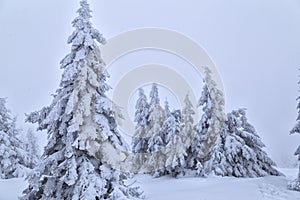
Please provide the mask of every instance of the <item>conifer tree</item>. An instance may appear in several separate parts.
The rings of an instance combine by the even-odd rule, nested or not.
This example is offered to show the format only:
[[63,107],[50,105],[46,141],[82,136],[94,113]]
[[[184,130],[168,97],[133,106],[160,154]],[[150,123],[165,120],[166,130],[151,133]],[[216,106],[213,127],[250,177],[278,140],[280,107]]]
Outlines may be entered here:
[[[165,104],[165,121],[164,121],[162,126],[158,133],[149,139],[149,152],[157,152],[164,149],[169,143],[174,142],[175,136],[179,133],[180,129],[180,122],[179,120],[175,118],[178,117],[176,112],[171,112],[168,101],[166,99]],[[166,163],[166,159],[167,159],[163,152],[159,153],[157,157],[158,162],[165,163],[163,168],[158,169],[157,168],[153,174],[156,178],[157,177],[168,174],[172,176],[177,176],[179,173],[177,171],[178,164],[176,159],[176,163],[172,162],[171,164],[167,166]],[[175,156],[174,152],[169,152],[167,156],[168,156],[170,160],[170,156]],[[175,151],[173,148],[171,149]]]
[[165,115],[166,117],[170,117],[172,113],[171,112],[169,104],[167,97],[164,103],[166,103],[164,105]]
[[[298,177],[293,181],[292,181],[288,184],[288,188],[291,190],[300,191],[300,165],[299,163],[299,168]],[[299,102],[300,98],[299,96],[297,99],[298,102],[299,100],[297,107],[298,111],[298,115],[296,125],[294,127],[290,132],[292,134],[296,134],[296,133],[300,134],[300,100]],[[298,160],[300,161],[300,144],[297,150],[296,149],[295,155],[298,156]]]
[[148,129],[149,106],[146,95],[145,96],[144,91],[141,87],[139,90],[139,97],[137,100],[135,108],[136,110],[135,115],[136,129],[133,140],[132,146],[132,151],[138,153],[146,153],[148,144],[147,146],[148,141],[146,137]]
[[[146,152],[148,153],[152,153],[157,152],[162,149],[164,145],[163,138],[161,132],[162,127],[165,120],[165,112],[163,108],[161,107],[160,103],[160,99],[158,90],[158,86],[155,82],[154,84],[153,82],[152,87],[149,95],[150,99],[149,108],[148,127],[145,144],[147,148],[146,147]],[[143,163],[144,167],[151,166],[155,166],[155,164],[160,165],[160,166],[165,162],[165,158],[163,154],[157,154],[157,156],[154,160],[150,160],[146,159]],[[163,175],[164,175],[165,171],[165,169],[164,168],[154,167],[152,170],[152,175],[156,177]]]
[[212,147],[214,146],[217,139],[216,135],[218,136],[223,129],[225,116],[224,111],[224,96],[223,92],[218,89],[217,84],[213,78],[212,73],[210,69],[206,67],[205,70],[205,75],[204,79],[205,83],[204,88],[204,93],[199,101],[198,106],[202,106],[203,112],[204,110],[204,115],[202,119],[205,124],[206,124],[203,128],[199,129],[202,125],[201,126],[202,121],[198,125],[198,134],[202,135],[199,131],[202,131],[205,136],[200,136],[201,138],[202,148],[199,148],[198,155],[202,158],[208,157],[211,152]]
[[160,100],[159,96],[158,87],[157,83],[153,83],[151,89],[149,97],[150,95],[150,101],[149,106],[150,104],[150,109],[151,109],[156,106],[159,105],[160,105]]
[[161,145],[162,145],[162,139],[159,133],[162,127],[165,117],[165,112],[160,105],[160,100],[158,91],[158,87],[156,83],[153,83],[150,93],[150,102],[148,105],[147,99],[142,88],[139,89],[139,98],[137,99],[136,106],[135,118],[136,126],[136,131],[133,140],[133,152],[141,153],[145,153],[153,151]]
[[[195,112],[192,104],[189,98],[189,94],[188,96],[187,94],[184,100],[184,106],[182,110],[182,116],[181,123],[179,124],[174,123],[174,130],[176,131],[180,131],[181,132],[180,136],[177,132],[174,133],[172,138],[174,140],[168,142],[172,142],[176,144],[187,143],[191,143],[192,135],[194,131],[193,126],[194,128],[194,122],[193,115],[195,115]],[[187,154],[187,149],[182,145],[173,145],[172,152],[168,152],[168,158],[167,163],[171,162],[171,164],[167,166],[167,170],[169,175],[176,177],[185,175],[185,170],[187,166],[186,160]],[[173,115],[173,120],[175,123],[175,118]]]
[[[191,147],[187,150],[187,168],[192,170],[196,172],[196,175],[201,176],[209,175],[211,166],[208,164],[212,164],[207,160],[211,160],[213,150],[206,149],[208,144],[207,140],[208,141],[212,141],[209,137],[210,132],[215,131],[213,128],[216,124],[216,122],[213,122],[213,118],[217,118],[217,111],[221,112],[221,106],[224,105],[222,92],[217,89],[215,81],[211,78],[211,71],[206,67],[205,74],[205,78],[203,81],[204,84],[200,98],[198,102],[198,107],[200,107],[203,113],[199,122],[195,127],[195,132],[193,136],[194,137],[192,143]],[[221,126],[224,124],[221,122]],[[216,140],[215,143],[216,146]]]
[[[300,191],[300,165],[299,168],[298,176],[295,180],[291,181],[288,185],[288,189],[298,191]],[[298,160],[300,161],[300,146],[299,146],[295,153],[296,156],[298,156]]]
[[160,130],[162,126],[165,119],[165,113],[163,109],[160,105],[160,100],[158,91],[158,87],[156,83],[153,83],[152,86],[150,93],[150,101],[149,106],[150,108],[148,122],[149,120],[149,127],[148,136],[151,137],[157,134]]
[[39,147],[37,143],[37,139],[38,140],[34,133],[32,129],[28,129],[26,135],[25,142],[26,140],[26,150],[29,155],[28,161],[29,165],[30,168],[32,169],[37,166],[40,161]]
[[29,182],[28,188],[23,192],[24,196],[20,199],[39,199],[43,200],[54,199],[72,199],[76,200],[107,199],[133,199],[140,196],[139,191],[134,187],[127,186],[124,182],[126,178],[126,174],[118,172],[105,165],[102,161],[95,158],[94,153],[105,141],[109,141],[117,147],[123,147],[124,144],[117,130],[117,126],[115,120],[116,114],[113,110],[113,104],[109,98],[105,95],[106,91],[110,88],[106,81],[109,75],[106,70],[104,61],[101,59],[100,50],[96,42],[101,44],[105,44],[105,40],[98,30],[92,27],[90,20],[91,16],[91,11],[86,0],[81,0],[78,15],[72,23],[75,30],[69,38],[68,43],[72,45],[71,51],[61,62],[61,67],[64,71],[62,77],[59,88],[56,92],[51,105],[29,115],[27,119],[30,122],[39,124],[39,130],[46,130],[48,134],[48,142],[41,163],[28,178]]
[[188,150],[187,163],[188,168],[194,170],[195,170],[197,175],[203,176],[210,172],[206,172],[205,173],[203,163],[204,165],[204,160],[210,156],[210,154],[203,158],[199,155],[201,148],[204,148],[202,143],[204,140],[210,125],[211,117],[212,115],[211,100],[208,88],[206,84],[205,84],[200,98],[198,104],[199,108],[201,105],[203,113],[203,114],[199,122],[195,127],[195,132],[194,139],[191,146]]
[[[175,165],[166,166],[167,158],[163,150],[170,142],[174,142],[175,137],[180,130],[181,114],[179,110],[172,112],[166,99],[165,104],[165,110],[160,105],[160,101],[157,83],[153,83],[150,93],[150,102],[147,107],[146,101],[146,97],[141,89],[140,92],[139,99],[137,100],[136,113],[136,119],[144,119],[142,120],[136,120],[138,128],[143,123],[142,129],[137,129],[139,135],[142,131],[144,137],[140,138],[136,137],[134,144],[139,144],[134,146],[134,151],[137,152],[136,148],[137,146],[140,153],[145,153],[147,154],[139,154],[135,160],[136,163],[141,163],[142,169],[151,167],[152,172],[151,174],[156,177],[169,174],[173,176],[179,174],[175,170]],[[155,155],[155,160],[148,159],[147,153],[151,154]]]
[[[158,85],[153,82],[152,86],[149,97],[150,97],[150,104],[147,103],[147,99],[142,89],[139,90],[139,97],[136,104],[135,122],[137,123],[135,135],[133,141],[133,152],[141,154],[137,154],[134,162],[142,169],[149,168],[149,166],[152,166],[150,170],[154,176],[158,176],[165,175],[166,172],[164,167],[165,159],[165,155],[157,153],[166,145],[165,140],[169,139],[173,133],[170,133],[173,131],[175,134],[175,126],[176,121],[169,108],[167,101],[165,105],[167,112],[160,106],[160,99],[158,89]],[[148,156],[154,154],[152,153],[156,153],[155,160],[148,159]],[[169,126],[172,126],[175,125],[174,128]]]
[[266,152],[262,148],[266,146],[262,142],[260,137],[256,132],[254,127],[249,123],[246,116],[245,109],[239,109],[233,111],[227,115],[227,119],[225,123],[224,131],[221,133],[220,138],[217,142],[211,159],[206,162],[211,162],[212,171],[217,175],[223,176],[246,177],[260,177],[270,175],[282,175],[274,168],[275,164],[268,156]]
[[165,116],[166,118],[161,129],[161,135],[164,145],[167,145],[174,137],[180,130],[180,122],[176,121],[175,114],[174,112],[171,112],[169,104],[167,99],[166,98],[164,110],[165,110]]
[[171,112],[170,110],[168,101],[166,99],[165,103],[165,107],[164,112],[165,119],[157,134],[152,137],[150,137],[149,142],[149,152],[152,152],[157,151],[162,148],[166,146],[174,137],[174,136],[179,129],[179,125],[180,124],[176,123],[176,120],[174,116]]
[[161,134],[160,133],[162,127],[165,120],[165,112],[163,108],[162,108],[160,104],[160,100],[158,91],[158,87],[156,83],[153,83],[152,86],[150,93],[150,102],[149,104],[150,108],[148,120],[149,124],[148,132],[147,133],[147,137],[149,138],[148,143],[147,152],[151,152],[156,151],[160,148],[159,147],[163,145],[163,139]]
[[10,112],[5,106],[6,100],[0,97],[0,179],[7,179],[21,177],[25,176],[31,168],[29,160],[30,155],[26,152],[25,145],[19,138],[19,131],[16,127],[16,119],[12,118]]

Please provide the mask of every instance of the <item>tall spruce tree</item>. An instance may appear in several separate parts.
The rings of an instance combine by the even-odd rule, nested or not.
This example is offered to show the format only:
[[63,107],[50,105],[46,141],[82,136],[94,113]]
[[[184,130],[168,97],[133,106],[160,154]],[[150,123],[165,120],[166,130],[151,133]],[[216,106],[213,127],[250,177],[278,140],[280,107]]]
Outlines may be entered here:
[[30,156],[26,150],[25,144],[19,138],[19,131],[16,127],[15,119],[11,117],[10,111],[6,107],[6,100],[0,97],[0,179],[7,179],[21,177],[25,176],[31,168],[30,161]]
[[[207,92],[209,92],[209,98],[208,104],[212,104],[207,107],[211,110],[211,114],[205,137],[202,139],[205,139],[201,142],[203,143],[205,148],[201,148],[200,152],[199,152],[201,157],[205,157],[211,153],[211,149],[215,144],[217,138],[215,135],[223,129],[223,123],[225,118],[224,107],[225,102],[224,101],[224,95],[222,91],[218,89],[217,84],[214,79],[213,79],[211,70],[209,68],[205,68],[205,81],[208,89]],[[200,102],[198,103],[201,103],[201,99]]]
[[101,58],[100,51],[96,41],[104,45],[105,40],[98,30],[92,27],[90,20],[91,16],[91,11],[86,0],[81,0],[78,15],[73,22],[73,26],[75,30],[69,38],[68,43],[72,45],[71,51],[61,62],[61,68],[64,69],[59,89],[55,93],[54,98],[51,105],[29,115],[27,121],[39,124],[39,130],[46,130],[48,134],[48,143],[45,148],[43,159],[40,164],[29,177],[29,185],[21,199],[40,199],[44,200],[55,199],[72,199],[76,200],[107,199],[133,199],[140,196],[140,192],[134,187],[129,187],[125,185],[126,174],[118,172],[105,165],[102,161],[95,159],[93,154],[96,146],[100,146],[103,142],[108,141],[119,147],[124,146],[117,129],[115,118],[116,113],[113,110],[113,103],[105,95],[106,91],[110,88],[106,82],[108,74],[105,68],[105,64]]
[[205,139],[207,135],[211,120],[212,114],[212,105],[209,90],[206,84],[203,87],[202,93],[198,103],[198,107],[202,107],[203,114],[199,122],[195,127],[195,132],[194,139],[192,143],[191,147],[189,147],[187,157],[187,168],[193,170],[195,170],[197,175],[202,176],[206,175],[210,172],[203,170],[208,167],[203,166],[205,162],[204,161],[210,157],[211,153],[204,157],[200,157],[199,153],[202,147],[203,148],[203,142]]
[[[288,183],[288,189],[298,191],[300,191],[300,164],[299,167],[298,177],[294,180]],[[295,153],[296,156],[298,156],[298,160],[300,161],[300,146],[299,146]]]
[[[158,85],[155,83],[153,83],[152,86],[149,96],[150,100],[149,107],[150,108],[149,113],[148,121],[149,125],[148,124],[147,139],[147,148],[146,152],[148,153],[152,153],[157,152],[162,149],[164,145],[163,138],[161,131],[163,124],[165,120],[165,112],[163,108],[161,107],[160,103],[160,99],[158,89]],[[152,175],[156,177],[160,176],[165,174],[165,169],[160,167],[155,167],[155,163],[158,166],[164,166],[165,161],[165,157],[163,154],[159,153],[160,154],[156,154],[155,160],[148,160],[150,159],[145,160],[144,165],[145,166],[154,166],[152,170]]]
[[[300,134],[300,97],[297,98],[298,103],[297,107],[298,111],[298,114],[297,121],[294,127],[290,132],[292,134]],[[293,181],[292,181],[288,184],[288,188],[291,190],[293,190],[300,191],[300,163],[299,166],[299,170],[298,177]],[[300,144],[297,150],[296,149],[295,155],[298,156],[298,160],[300,161]],[[300,82],[299,83],[300,85]]]
[[[224,122],[220,120],[220,113],[222,113],[222,105],[224,107],[223,94],[216,86],[216,82],[213,80],[210,69],[205,68],[205,76],[203,82],[204,84],[199,101],[198,100],[198,105],[202,110],[203,113],[199,122],[194,127],[195,131],[193,140],[191,145],[187,151],[187,168],[195,171],[197,176],[204,176],[210,174],[211,163],[206,161],[211,160],[212,155],[217,144],[218,138],[216,142],[210,135],[212,131],[215,135],[216,126],[224,126]],[[221,134],[218,131],[217,134]],[[213,148],[210,146],[213,145]]]

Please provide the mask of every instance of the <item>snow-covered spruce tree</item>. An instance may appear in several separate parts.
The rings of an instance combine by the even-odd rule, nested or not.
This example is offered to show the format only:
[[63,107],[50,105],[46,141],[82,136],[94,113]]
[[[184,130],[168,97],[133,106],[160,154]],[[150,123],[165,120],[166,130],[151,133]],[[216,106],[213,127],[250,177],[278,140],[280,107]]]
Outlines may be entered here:
[[6,100],[0,97],[0,179],[7,179],[25,176],[29,170],[31,166],[29,164],[29,154],[26,152],[25,145],[20,139],[18,139],[19,135],[19,131],[16,127],[15,119],[11,117],[10,112],[5,106]]
[[144,94],[144,90],[141,88],[139,88],[139,97],[137,100],[135,107],[136,111],[135,112],[135,116],[136,128],[134,136],[132,143],[132,151],[136,153],[144,153],[147,151],[148,145],[148,140],[144,137],[147,135],[148,127],[149,108],[149,104],[148,104],[146,95]]
[[161,129],[160,134],[162,138],[164,145],[167,145],[174,137],[180,130],[180,120],[179,122],[177,118],[176,120],[176,112],[171,112],[169,105],[168,100],[166,100],[164,109],[165,111],[165,120],[163,124]]
[[157,83],[153,83],[151,89],[149,96],[150,98],[150,104],[149,102],[150,109],[154,109],[152,108],[158,105],[160,105],[160,100],[159,96],[158,87]]
[[[172,139],[174,138],[174,143],[191,143],[192,138],[194,123],[193,115],[195,114],[194,108],[189,98],[189,94],[188,96],[187,94],[184,100],[184,107],[182,110],[182,116],[181,123],[180,125],[175,123],[174,121],[175,128],[174,128],[176,132],[173,134]],[[186,164],[187,150],[183,146],[179,145],[173,145],[172,152],[168,152],[168,162],[172,161],[171,162],[172,164],[167,166],[167,171],[170,175],[175,177],[185,175],[185,170],[187,163]],[[181,132],[180,136],[176,133],[179,131]],[[173,119],[175,122],[175,118],[173,115]]]
[[[153,82],[152,86],[149,97],[150,97],[150,102],[148,105],[146,96],[144,95],[144,91],[140,89],[139,93],[139,97],[136,104],[135,122],[137,123],[136,130],[133,141],[133,152],[138,153],[136,156],[134,163],[139,166],[141,170],[148,169],[148,172],[152,171],[154,174],[154,176],[160,176],[165,170],[160,167],[155,167],[154,163],[164,163],[165,159],[160,156],[156,157],[156,160],[152,160],[148,158],[149,154],[159,151],[164,145],[164,140],[162,136],[161,131],[165,118],[165,113],[164,109],[160,106],[160,102],[158,89],[158,85]],[[150,171],[149,166],[152,166]],[[156,169],[159,168],[159,170]]]
[[212,171],[217,175],[223,176],[246,177],[260,177],[270,175],[282,175],[273,167],[276,164],[271,160],[263,149],[265,146],[256,132],[254,127],[247,121],[245,109],[239,109],[233,111],[227,115],[227,119],[225,123],[224,131],[220,135],[220,140],[217,140],[216,147],[214,150],[212,157],[213,161],[206,161],[208,162],[212,162]]
[[195,127],[195,132],[194,139],[193,139],[191,147],[189,147],[187,155],[187,168],[196,171],[196,175],[203,176],[209,174],[209,170],[205,172],[204,161],[207,159],[212,155],[210,154],[202,158],[199,154],[201,148],[204,148],[202,143],[204,140],[211,122],[212,110],[211,98],[209,92],[207,85],[205,84],[203,87],[202,93],[198,103],[198,107],[202,107],[203,114],[199,122]]
[[208,154],[208,155],[204,157],[200,157],[199,153],[202,147],[204,149],[202,141],[203,142],[207,134],[208,128],[209,128],[212,114],[212,108],[211,99],[207,85],[205,84],[202,91],[200,99],[199,98],[198,106],[203,108],[202,109],[203,113],[201,118],[197,125],[195,127],[195,131],[194,136],[191,147],[187,150],[187,168],[192,170],[196,172],[196,175],[203,176],[209,174],[209,171],[205,171],[204,162],[207,158],[208,160],[211,155],[212,154]]
[[224,111],[224,103],[225,105],[224,99],[224,95],[222,91],[218,89],[217,84],[214,79],[213,79],[211,70],[209,68],[205,68],[205,80],[209,92],[210,102],[211,116],[210,117],[209,125],[207,128],[206,134],[202,141],[203,145],[206,148],[201,148],[200,153],[199,151],[201,158],[205,157],[211,153],[211,148],[214,146],[217,139],[216,135],[220,135],[218,133],[222,131],[224,123],[224,121],[226,117]]
[[169,103],[167,97],[164,103],[165,114],[167,118],[168,117],[172,114],[170,108]]
[[210,138],[210,133],[216,131],[214,126],[223,126],[223,121],[215,119],[220,119],[219,113],[222,113],[222,106],[224,106],[223,93],[218,89],[217,89],[215,81],[212,79],[211,72],[207,67],[205,73],[204,84],[200,98],[197,106],[201,108],[203,113],[201,118],[197,125],[194,127],[195,131],[191,147],[188,147],[186,161],[187,159],[187,168],[195,172],[197,176],[204,176],[209,174],[211,170],[211,162],[214,150],[212,150],[210,146],[213,145],[213,149],[217,148],[215,143],[220,139],[216,141]]
[[108,75],[105,69],[105,65],[101,57],[99,48],[96,41],[103,45],[106,41],[99,32],[93,28],[90,21],[91,13],[89,6],[86,0],[80,2],[81,7],[78,11],[78,15],[73,22],[73,26],[75,30],[68,40],[68,44],[72,44],[71,52],[61,61],[61,68],[64,70],[60,84],[60,88],[56,92],[52,104],[38,112],[31,113],[28,117],[28,121],[34,123],[38,123],[40,130],[46,130],[48,134],[48,141],[41,163],[28,178],[29,185],[21,199],[31,200],[36,199],[46,200],[53,199],[72,199],[76,200],[107,199],[133,199],[141,194],[135,187],[129,187],[125,185],[126,174],[117,172],[104,164],[93,156],[94,146],[100,146],[104,141],[108,141],[117,146],[124,146],[117,130],[114,111],[112,110],[113,104],[106,96],[105,93],[110,87],[105,83]]
[[[297,179],[293,180],[294,181],[289,182],[288,187],[288,189],[298,191],[300,191],[300,167],[299,165],[299,170]],[[298,156],[298,160],[300,161],[300,146],[299,146],[295,153],[296,156]]]
[[[148,130],[145,139],[145,144],[147,147],[146,152],[149,153],[158,152],[164,146],[163,137],[161,133],[161,131],[163,124],[165,120],[165,112],[163,108],[161,107],[158,89],[158,85],[155,83],[153,83],[152,86],[149,97],[150,97],[149,109],[148,124]],[[165,163],[165,156],[162,154],[157,154],[157,156],[154,160],[150,160],[146,159],[143,164],[145,166],[142,168],[149,166],[153,166],[153,161],[154,162],[161,165],[161,163]],[[152,175],[156,177],[160,176],[165,174],[165,169],[160,168],[155,166],[152,170]],[[150,162],[151,164],[148,163]]]
[[[298,102],[299,100],[297,107],[298,111],[298,115],[296,124],[292,130],[290,132],[291,134],[295,134],[296,133],[300,134],[300,100],[299,102],[300,98],[299,96],[297,99]],[[288,185],[288,187],[291,191],[292,190],[300,191],[300,164],[299,166],[299,171],[297,179],[296,178],[293,182],[292,180]],[[299,146],[295,153],[296,156],[298,156],[298,160],[300,161],[300,146]]]
[[26,135],[25,141],[26,150],[29,155],[28,162],[30,168],[32,169],[37,166],[40,161],[39,147],[37,143],[37,139],[38,140],[34,133],[32,129],[28,129]]
[[[164,151],[159,151],[164,149],[168,145],[175,140],[175,136],[179,133],[180,129],[180,119],[179,121],[177,114],[179,113],[175,112],[177,111],[171,112],[168,101],[166,99],[165,104],[165,120],[158,134],[154,136],[149,139],[149,152],[161,152],[157,155],[158,159],[157,157],[158,162],[164,163],[164,166],[160,168],[154,170],[153,176],[158,177],[163,175],[167,175],[176,176],[180,173],[178,173],[179,164],[177,159],[173,162],[169,161],[172,163],[166,167],[166,163],[167,159],[171,160],[170,156],[175,158],[175,152],[168,152],[168,159],[165,154],[164,156]],[[174,150],[174,148],[171,149]]]
[[150,108],[148,120],[149,126],[147,134],[147,137],[149,137],[148,144],[147,152],[150,152],[157,151],[160,146],[163,146],[163,139],[160,133],[162,127],[165,120],[165,113],[164,109],[160,106],[160,101],[157,84],[153,83],[150,93],[150,102],[149,104]]

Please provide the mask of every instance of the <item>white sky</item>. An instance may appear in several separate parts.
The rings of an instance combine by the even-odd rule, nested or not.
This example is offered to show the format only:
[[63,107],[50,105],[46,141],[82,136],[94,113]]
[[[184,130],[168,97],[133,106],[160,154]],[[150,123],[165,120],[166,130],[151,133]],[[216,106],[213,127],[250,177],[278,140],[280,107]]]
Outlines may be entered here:
[[[226,90],[227,110],[242,107],[248,108],[248,117],[263,139],[271,156],[281,165],[294,158],[293,153],[300,142],[300,136],[289,136],[289,131],[295,123],[297,113],[295,100],[298,95],[298,78],[300,63],[300,0],[232,0],[228,1],[214,0],[118,0],[90,0],[91,6],[94,12],[93,23],[108,39],[122,32],[141,27],[159,27],[178,31],[192,38],[205,48],[216,64],[222,76]],[[15,0],[0,0],[0,56],[1,60],[0,71],[0,97],[8,97],[8,106],[19,118],[20,124],[24,120],[23,113],[29,113],[51,103],[51,95],[57,89],[60,78],[59,62],[69,51],[69,47],[66,43],[67,38],[72,32],[71,22],[76,15],[75,12],[78,7],[78,1],[70,0],[29,0],[25,1]]]

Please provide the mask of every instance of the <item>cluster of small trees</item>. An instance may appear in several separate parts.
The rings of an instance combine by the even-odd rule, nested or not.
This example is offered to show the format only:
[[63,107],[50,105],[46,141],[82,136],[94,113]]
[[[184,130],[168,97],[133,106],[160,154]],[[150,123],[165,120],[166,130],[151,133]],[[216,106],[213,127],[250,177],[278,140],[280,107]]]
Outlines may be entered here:
[[164,109],[160,104],[160,100],[158,92],[158,87],[156,83],[154,83],[151,90],[150,95],[150,102],[147,101],[147,98],[142,88],[139,89],[139,98],[137,99],[135,116],[136,128],[135,136],[133,140],[133,146],[132,148],[133,152],[138,153],[154,152],[155,151],[169,143],[179,129],[179,126],[181,114],[177,111],[171,112],[169,106],[167,99],[165,102]]
[[[161,108],[158,92],[157,83],[153,83],[149,97],[150,97],[149,103],[142,88],[139,89],[139,98],[137,99],[135,116],[136,128],[135,136],[133,142],[133,152],[140,153],[149,153],[154,152],[168,145],[178,134],[192,138],[191,145],[186,149],[172,149],[175,151],[181,151],[182,155],[174,159],[171,165],[166,164],[164,169],[160,169],[153,174],[159,176],[168,174],[172,176],[184,175],[188,172],[200,176],[205,176],[212,173],[216,175],[224,176],[245,177],[259,177],[269,175],[280,175],[280,173],[274,168],[275,164],[267,155],[263,149],[264,145],[252,125],[248,122],[245,109],[241,109],[235,110],[227,114],[227,119],[221,124],[222,128],[212,150],[206,155],[202,157],[201,152],[205,146],[209,131],[212,131],[214,113],[213,106],[220,106],[222,103],[222,93],[215,88],[209,90],[208,85],[205,83],[198,105],[202,109],[203,114],[199,122],[195,125],[193,117],[195,113],[194,107],[189,99],[188,94],[185,99],[183,109],[171,112],[167,100],[165,103],[165,108]],[[207,69],[205,80],[213,82],[210,71]],[[157,156],[157,161],[161,159]],[[168,161],[165,158],[164,162]],[[146,166],[149,163],[145,162]]]
[[[135,108],[136,108],[135,116],[136,128],[132,144],[132,151],[135,153],[151,153],[156,152],[167,146],[175,137],[181,130],[181,122],[186,113],[182,113],[178,110],[171,111],[170,109],[168,100],[166,99],[164,103],[164,108],[160,105],[160,101],[158,89],[158,85],[155,83],[153,83],[149,96],[150,98],[149,103],[143,89],[141,87],[139,90],[139,96],[137,100]],[[178,159],[176,160],[177,164],[172,166],[167,167],[166,169],[154,169],[155,176],[159,176],[167,174],[174,173],[175,168],[180,164]],[[165,155],[160,154],[154,162],[165,162],[167,158],[161,157]],[[141,164],[148,165],[147,160],[143,160],[145,161],[138,163]],[[191,104],[187,95],[186,102]]]

